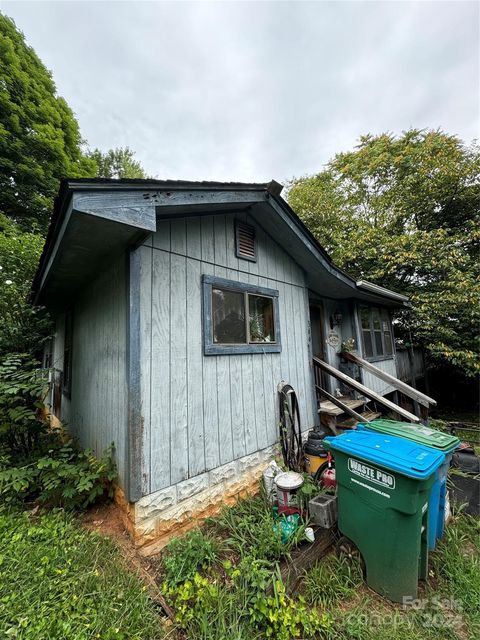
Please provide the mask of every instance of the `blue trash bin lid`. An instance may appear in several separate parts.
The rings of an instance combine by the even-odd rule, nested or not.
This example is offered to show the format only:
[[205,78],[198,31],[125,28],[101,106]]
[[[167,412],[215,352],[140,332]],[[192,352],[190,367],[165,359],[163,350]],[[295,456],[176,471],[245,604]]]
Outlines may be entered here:
[[428,478],[445,460],[445,455],[441,452],[405,439],[368,431],[363,430],[347,432],[338,436],[327,436],[324,441],[326,448],[352,455],[363,460],[372,462],[411,478],[422,480]]

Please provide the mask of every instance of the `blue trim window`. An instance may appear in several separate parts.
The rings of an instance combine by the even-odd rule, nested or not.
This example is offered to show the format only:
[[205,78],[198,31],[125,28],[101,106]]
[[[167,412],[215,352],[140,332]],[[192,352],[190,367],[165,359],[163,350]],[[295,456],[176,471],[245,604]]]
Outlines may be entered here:
[[203,275],[203,324],[204,354],[207,355],[281,352],[281,347],[278,298],[278,291],[276,290],[238,282],[212,276]]

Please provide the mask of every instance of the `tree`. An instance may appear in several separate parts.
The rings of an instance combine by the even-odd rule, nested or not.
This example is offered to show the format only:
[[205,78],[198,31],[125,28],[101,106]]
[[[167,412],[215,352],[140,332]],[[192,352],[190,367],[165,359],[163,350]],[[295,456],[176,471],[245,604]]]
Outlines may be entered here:
[[72,177],[95,176],[95,163],[82,153],[82,142],[77,121],[64,99],[58,95],[51,75],[18,30],[12,20],[0,13],[0,209],[25,229],[45,231],[52,208],[53,199],[57,192],[60,178],[68,176]]
[[95,161],[97,168],[97,177],[108,178],[147,178],[146,174],[140,163],[134,159],[135,153],[127,147],[123,148],[116,148],[103,153],[97,148],[89,153],[89,158]]
[[476,143],[467,146],[456,137],[440,131],[410,130],[397,137],[388,134],[363,136],[354,151],[337,154],[318,175],[291,181],[288,201],[332,256],[335,262],[354,276],[372,281],[409,295],[412,305],[411,312],[402,312],[398,318],[400,331],[425,347],[432,363],[446,363],[460,369],[469,377],[480,370],[478,327],[480,322],[480,296],[478,255],[480,198],[480,150]]
[[40,349],[43,341],[50,328],[50,322],[47,316],[41,308],[34,308],[28,301],[30,287],[42,249],[44,242],[43,236],[37,233],[25,232],[15,223],[0,213],[0,316],[2,320],[0,324],[0,355],[12,352],[34,353]]

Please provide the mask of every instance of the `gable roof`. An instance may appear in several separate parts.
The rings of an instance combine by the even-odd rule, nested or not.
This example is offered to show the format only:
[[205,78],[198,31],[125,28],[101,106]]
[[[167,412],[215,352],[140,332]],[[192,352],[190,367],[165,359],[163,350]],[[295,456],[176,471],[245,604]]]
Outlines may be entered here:
[[164,217],[200,216],[249,210],[249,215],[306,271],[308,288],[320,296],[334,298],[353,298],[387,306],[408,306],[408,298],[384,288],[364,281],[356,281],[333,263],[330,257],[313,235],[281,196],[282,186],[274,180],[268,183],[202,182],[132,179],[68,179],[62,181],[39,265],[32,286],[31,298],[35,303],[44,304],[53,309],[67,303],[81,287],[90,281],[112,255],[120,254],[142,242],[148,234],[155,232],[157,219]]

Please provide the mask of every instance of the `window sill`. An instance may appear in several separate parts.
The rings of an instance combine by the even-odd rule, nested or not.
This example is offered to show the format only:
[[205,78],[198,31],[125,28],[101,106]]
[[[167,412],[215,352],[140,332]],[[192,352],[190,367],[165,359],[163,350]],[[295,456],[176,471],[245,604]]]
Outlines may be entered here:
[[204,346],[204,356],[213,355],[229,355],[252,354],[281,353],[281,344],[263,343],[265,344],[226,345],[210,344]]
[[372,363],[390,360],[394,360],[394,354],[390,354],[392,355],[384,356],[377,356],[371,357],[363,356],[365,360]]

